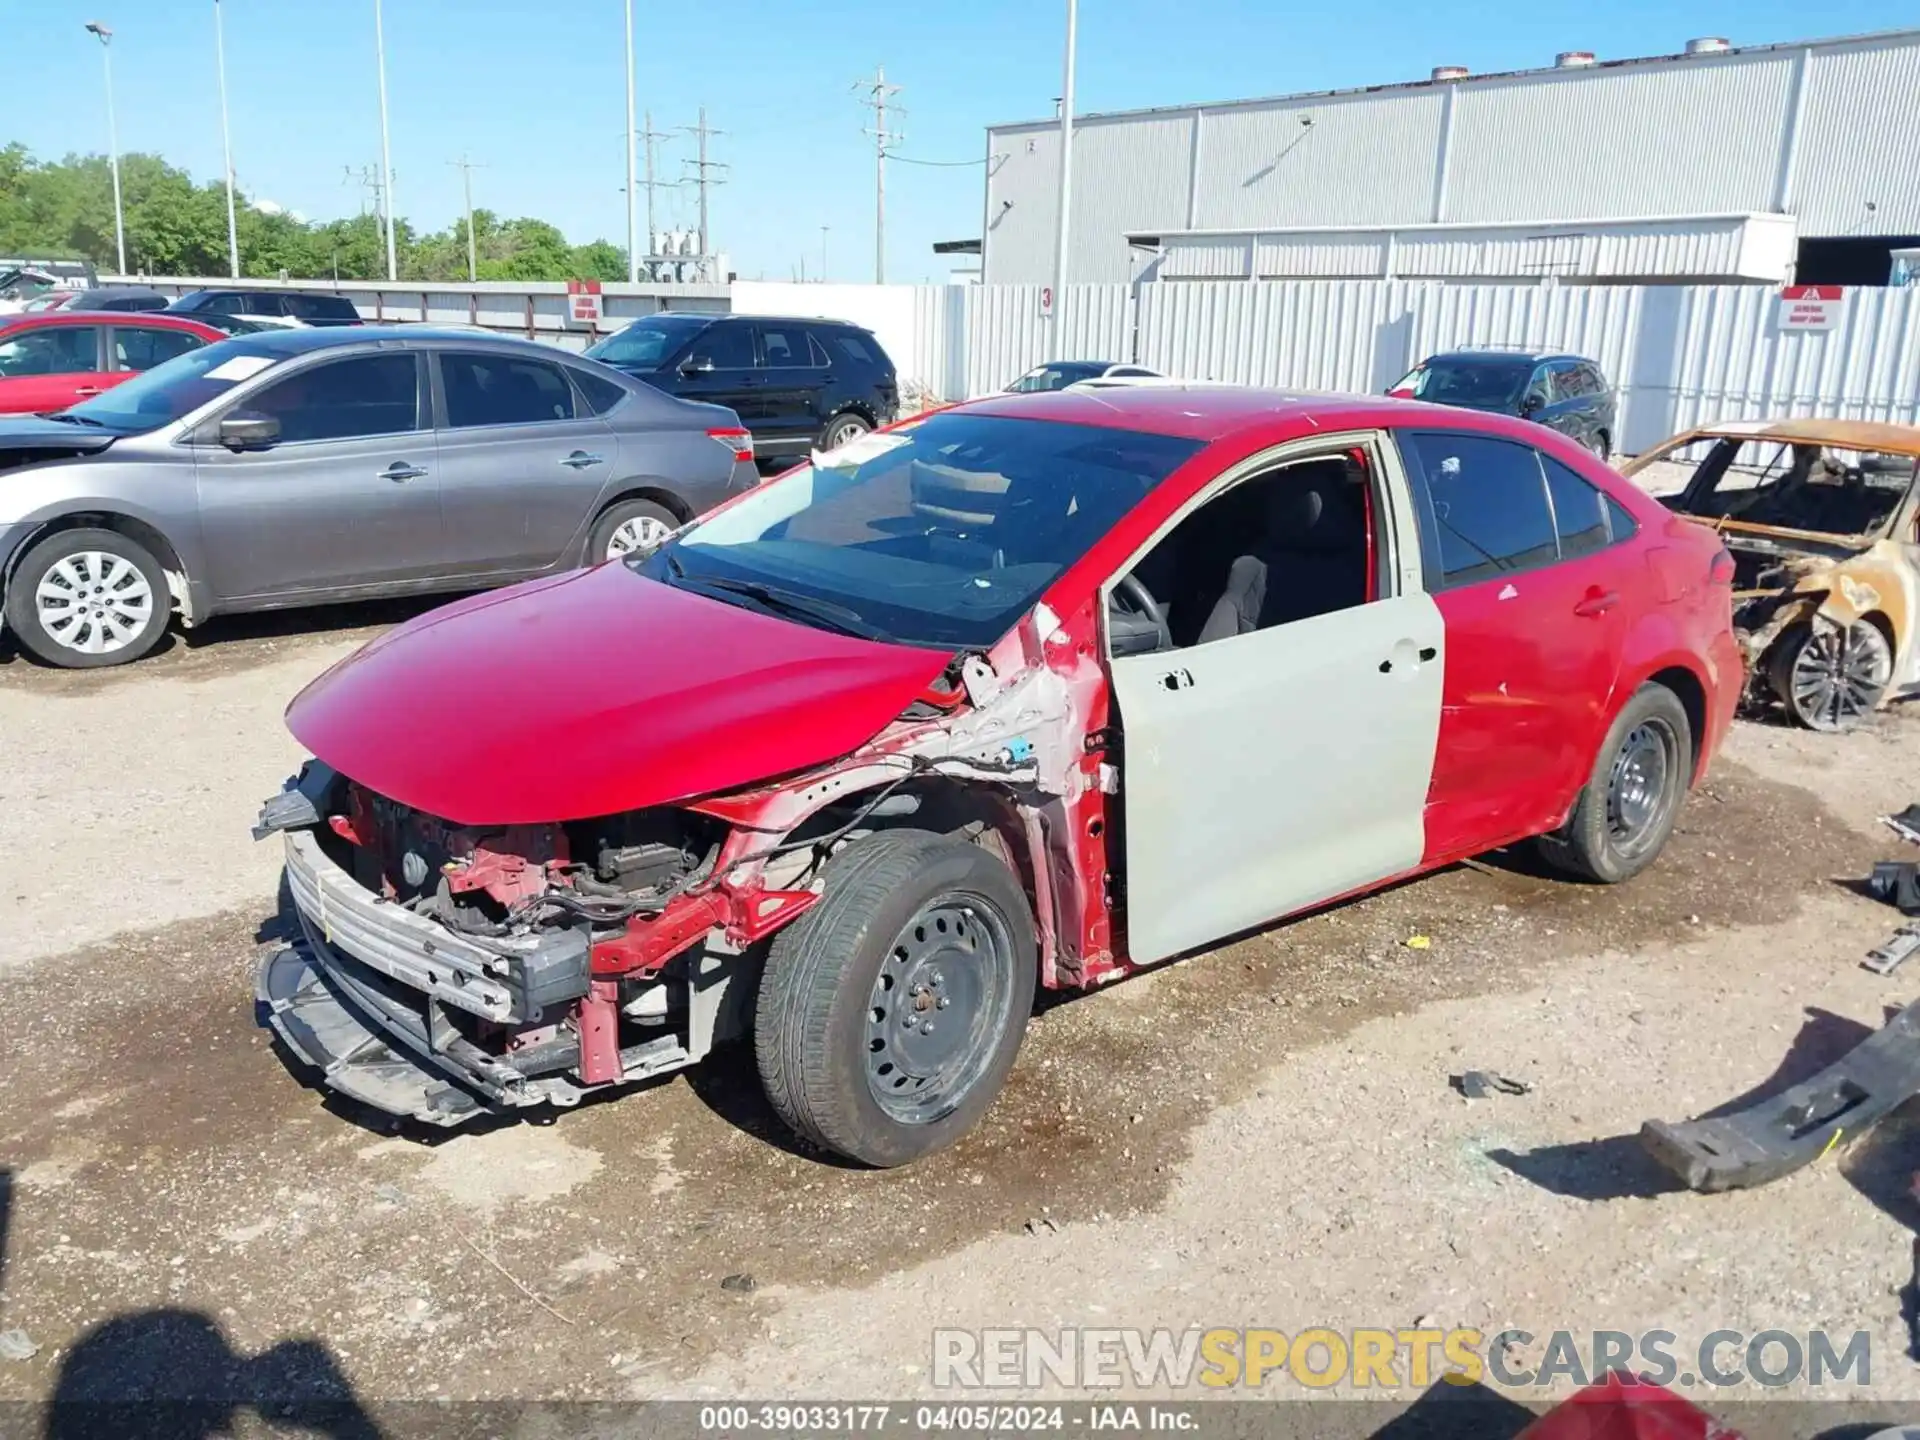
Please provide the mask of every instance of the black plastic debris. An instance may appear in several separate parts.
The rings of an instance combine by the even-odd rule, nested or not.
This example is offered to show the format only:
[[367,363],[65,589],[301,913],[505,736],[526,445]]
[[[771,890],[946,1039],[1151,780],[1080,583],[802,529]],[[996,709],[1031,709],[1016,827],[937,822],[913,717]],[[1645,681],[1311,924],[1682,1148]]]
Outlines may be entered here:
[[1676,1124],[1651,1119],[1642,1126],[1641,1141],[1650,1154],[1693,1190],[1709,1193],[1761,1185],[1793,1172],[1857,1137],[1920,1089],[1920,1001],[1898,1012],[1889,1023],[1812,1078],[1737,1112]]
[[1869,893],[1911,915],[1920,914],[1920,862],[1888,862],[1875,863],[1867,882]]
[[1471,1070],[1448,1077],[1452,1088],[1469,1100],[1485,1099],[1497,1093],[1516,1096],[1529,1094],[1533,1087],[1527,1082],[1486,1070]]
[[725,1291],[736,1293],[750,1293],[756,1289],[756,1281],[750,1274],[742,1273],[726,1275],[720,1282],[720,1288]]
[[1882,822],[1911,843],[1920,844],[1920,801],[1910,805],[1900,812],[1882,817]]

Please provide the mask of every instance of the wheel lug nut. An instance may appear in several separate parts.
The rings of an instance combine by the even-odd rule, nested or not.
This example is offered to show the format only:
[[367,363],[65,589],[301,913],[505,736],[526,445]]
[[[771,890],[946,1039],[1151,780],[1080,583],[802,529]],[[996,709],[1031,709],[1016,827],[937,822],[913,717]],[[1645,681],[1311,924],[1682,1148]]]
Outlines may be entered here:
[[936,1008],[941,1009],[947,1008],[949,1004],[949,998],[945,996],[941,996],[937,1001]]
[[935,1027],[930,1020],[923,1025],[923,1034],[929,1034],[933,1033]]
[[944,978],[942,972],[937,970],[931,973],[931,983],[935,986],[939,986],[944,984]]

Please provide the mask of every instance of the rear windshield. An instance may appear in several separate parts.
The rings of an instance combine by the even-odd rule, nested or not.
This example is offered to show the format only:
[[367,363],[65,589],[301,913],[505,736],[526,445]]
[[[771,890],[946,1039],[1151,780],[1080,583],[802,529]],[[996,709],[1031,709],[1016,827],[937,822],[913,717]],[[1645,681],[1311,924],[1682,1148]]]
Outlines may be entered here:
[[652,370],[660,367],[693,336],[708,327],[711,321],[704,317],[653,317],[639,321],[587,349],[586,354],[605,363],[626,369]]
[[1044,590],[1171,472],[1201,447],[1197,441],[1118,429],[960,413],[934,415],[907,427],[863,437],[789,473],[695,527],[644,562],[643,573],[666,582],[803,621],[809,608],[826,627],[943,649],[990,645],[1035,603]]
[[1530,361],[1498,359],[1460,359],[1443,357],[1429,360],[1414,369],[1393,388],[1396,394],[1410,393],[1416,398],[1434,403],[1474,408],[1504,408],[1516,405],[1535,368]]
[[124,433],[146,432],[179,419],[280,361],[278,356],[258,350],[258,342],[238,339],[219,342],[175,357],[62,413],[78,422]]

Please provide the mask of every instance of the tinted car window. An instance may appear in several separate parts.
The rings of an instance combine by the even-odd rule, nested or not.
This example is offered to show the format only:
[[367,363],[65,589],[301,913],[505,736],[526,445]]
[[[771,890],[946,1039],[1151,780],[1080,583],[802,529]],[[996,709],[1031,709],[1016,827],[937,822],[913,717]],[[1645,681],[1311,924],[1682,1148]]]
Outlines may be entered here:
[[274,316],[280,316],[286,313],[282,297],[278,295],[249,292],[242,297],[242,312],[248,314]]
[[1604,500],[1609,522],[1610,538],[1616,542],[1630,538],[1638,531],[1638,523],[1627,509],[1611,496],[1607,496]]
[[111,331],[117,367],[125,370],[144,371],[175,357],[202,346],[205,342],[199,337],[187,331],[155,327],[115,326]]
[[762,328],[762,345],[765,367],[784,369],[813,367],[814,363],[806,332],[799,327]]
[[413,354],[388,354],[333,361],[299,371],[242,403],[237,413],[268,415],[281,421],[281,442],[347,439],[409,432],[418,428],[418,374]]
[[1470,584],[1554,561],[1558,554],[1554,523],[1537,454],[1529,446],[1465,433],[1424,432],[1402,435],[1402,442],[1424,480],[1423,549],[1428,555],[1428,588],[1435,590]]
[[556,364],[504,354],[457,353],[440,356],[448,423],[453,428],[563,420],[574,416],[574,394],[563,370]]
[[585,353],[590,357],[624,369],[653,370],[665,363],[693,336],[707,326],[708,322],[697,317],[661,316],[638,321],[619,332],[591,346]]
[[296,294],[280,297],[286,315],[301,319],[350,321],[359,320],[358,312],[350,300],[343,296]]
[[203,309],[223,314],[234,315],[242,313],[242,298],[239,294],[225,293],[204,297],[192,308]]
[[1551,399],[1558,401],[1576,398],[1585,393],[1584,379],[1577,365],[1570,362],[1556,362],[1551,368]]
[[590,411],[597,415],[605,414],[629,395],[626,388],[615,381],[583,369],[570,368],[569,372]]
[[1543,455],[1541,459],[1552,503],[1561,558],[1570,559],[1596,552],[1610,543],[1611,536],[1604,493],[1558,461]]
[[878,361],[870,348],[859,335],[846,331],[829,332],[832,345],[840,353],[861,364],[877,365]]
[[1516,405],[1532,373],[1532,366],[1523,360],[1438,357],[1425,362],[1394,386],[1395,393],[1409,392],[1416,398],[1435,403],[1482,409],[1508,409]]
[[689,358],[710,360],[715,369],[754,369],[755,359],[751,327],[743,324],[714,324],[702,333],[691,347]]
[[50,326],[21,332],[0,341],[0,378],[96,372],[98,368],[98,329],[92,326]]

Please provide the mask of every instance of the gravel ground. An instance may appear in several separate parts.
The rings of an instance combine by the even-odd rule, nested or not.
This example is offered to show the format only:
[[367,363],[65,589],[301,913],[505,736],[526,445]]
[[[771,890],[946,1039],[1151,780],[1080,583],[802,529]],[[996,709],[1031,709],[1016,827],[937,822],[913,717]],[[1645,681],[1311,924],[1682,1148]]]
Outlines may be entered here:
[[[18,900],[0,918],[0,1167],[14,1171],[0,1331],[23,1330],[36,1353],[0,1363],[0,1400],[228,1383],[235,1365],[269,1366],[284,1383],[369,1398],[926,1394],[934,1325],[1333,1326],[1613,1329],[1869,1331],[1874,1396],[1920,1399],[1920,1373],[1907,1357],[1920,1141],[1897,1116],[1866,1146],[1756,1193],[1709,1198],[1670,1191],[1628,1138],[1646,1117],[1684,1118],[1838,1054],[1908,998],[1915,976],[1873,977],[1856,963],[1897,917],[1844,885],[1900,845],[1875,817],[1914,798],[1920,715],[1891,714],[1866,734],[1836,739],[1743,723],[1657,869],[1619,891],[1563,884],[1507,857],[1406,884],[1042,1012],[1005,1096],[958,1148],[900,1173],[851,1172],[798,1149],[770,1117],[744,1055],[561,1118],[426,1141],[367,1129],[291,1077],[252,1022],[251,968],[283,934],[270,847],[253,848],[244,828],[296,756],[276,717],[296,687],[363,638],[369,612],[345,612],[336,626],[227,631],[128,672],[84,677],[0,664],[0,729],[10,745],[0,788],[0,878]],[[1446,1082],[1469,1065],[1525,1078],[1533,1091],[1468,1104]]]

